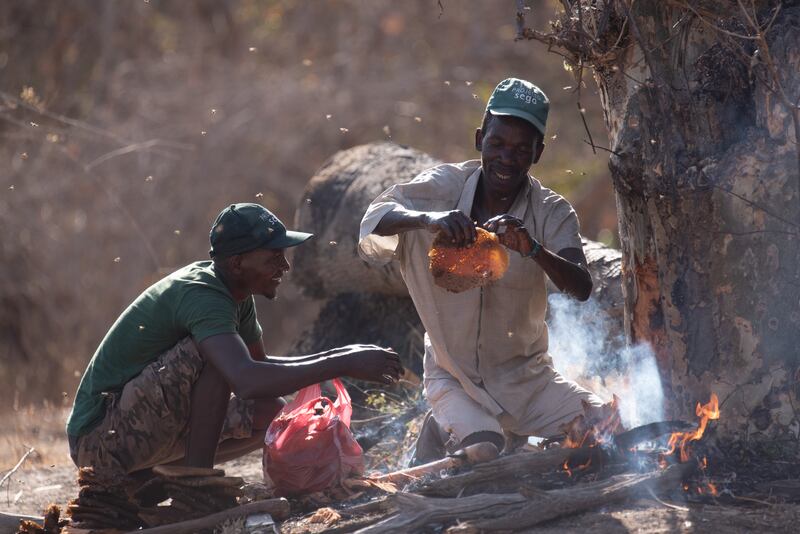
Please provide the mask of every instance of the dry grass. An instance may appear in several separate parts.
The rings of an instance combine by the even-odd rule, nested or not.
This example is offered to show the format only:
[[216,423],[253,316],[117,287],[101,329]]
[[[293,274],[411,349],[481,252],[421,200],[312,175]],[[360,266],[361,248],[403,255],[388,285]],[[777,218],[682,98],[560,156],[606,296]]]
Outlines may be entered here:
[[69,409],[64,406],[55,406],[51,403],[46,402],[39,406],[19,407],[2,415],[4,423],[0,428],[0,471],[4,474],[10,470],[31,447],[36,451],[30,455],[21,469],[58,465],[71,464],[65,432],[65,424]]

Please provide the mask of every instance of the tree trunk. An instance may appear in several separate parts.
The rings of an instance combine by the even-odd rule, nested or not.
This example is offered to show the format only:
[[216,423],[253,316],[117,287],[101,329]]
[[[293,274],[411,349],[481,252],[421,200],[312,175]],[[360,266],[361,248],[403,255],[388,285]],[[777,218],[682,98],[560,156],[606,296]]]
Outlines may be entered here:
[[713,390],[722,401],[720,427],[722,436],[768,440],[786,452],[797,453],[799,425],[800,366],[800,205],[797,133],[800,95],[800,7],[787,7],[774,11],[775,2],[756,2],[756,13],[749,2],[681,0],[618,0],[603,2],[577,1],[547,35],[524,29],[524,36],[541,40],[566,51],[579,71],[582,65],[593,66],[610,137],[610,165],[616,193],[622,249],[626,332],[632,341],[649,341],[656,353],[671,417],[692,418],[697,401],[705,402]]

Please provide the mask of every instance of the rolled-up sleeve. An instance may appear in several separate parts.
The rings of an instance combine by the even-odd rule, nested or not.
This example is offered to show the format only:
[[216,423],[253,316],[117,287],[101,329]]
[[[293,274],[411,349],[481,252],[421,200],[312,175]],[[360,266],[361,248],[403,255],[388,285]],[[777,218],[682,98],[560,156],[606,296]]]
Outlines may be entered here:
[[359,234],[359,241],[358,245],[359,255],[366,261],[376,264],[387,264],[395,257],[400,240],[400,235],[381,236],[373,233],[384,216],[388,213],[400,207],[408,209],[413,209],[412,203],[403,194],[403,186],[411,184],[399,184],[391,187],[378,196],[369,206],[361,222]]
[[380,265],[388,263],[402,253],[402,244],[406,233],[389,236],[379,236],[373,232],[383,217],[388,213],[399,208],[416,211],[437,211],[454,209],[462,191],[466,178],[478,168],[479,161],[468,167],[464,167],[446,164],[431,168],[419,174],[410,182],[393,185],[377,197],[370,205],[361,221],[358,246],[359,254],[366,261]]
[[459,191],[458,182],[448,173],[450,165],[444,165],[424,171],[409,182],[391,186],[374,200],[368,208],[361,222],[359,236],[359,255],[368,262],[381,265],[389,262],[398,255],[403,235],[381,236],[373,233],[381,220],[387,213],[401,207],[408,210],[425,211],[440,209],[440,205],[447,205]]

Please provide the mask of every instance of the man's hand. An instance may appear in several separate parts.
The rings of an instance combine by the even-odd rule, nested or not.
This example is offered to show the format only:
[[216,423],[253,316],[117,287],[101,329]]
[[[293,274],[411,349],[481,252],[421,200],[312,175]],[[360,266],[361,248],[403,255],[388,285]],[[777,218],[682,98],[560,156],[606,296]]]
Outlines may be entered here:
[[372,345],[350,345],[333,350],[339,352],[338,356],[346,359],[345,374],[355,379],[390,384],[395,383],[404,372],[399,356],[395,351]]
[[484,224],[484,228],[489,231],[497,233],[501,244],[508,248],[516,251],[525,256],[529,254],[534,246],[534,241],[525,228],[521,220],[508,214],[503,214],[490,219]]
[[458,210],[454,210],[446,212],[426,212],[422,215],[425,227],[429,232],[434,233],[443,232],[445,237],[458,246],[466,246],[474,243],[477,237],[477,233],[474,222],[462,212]]

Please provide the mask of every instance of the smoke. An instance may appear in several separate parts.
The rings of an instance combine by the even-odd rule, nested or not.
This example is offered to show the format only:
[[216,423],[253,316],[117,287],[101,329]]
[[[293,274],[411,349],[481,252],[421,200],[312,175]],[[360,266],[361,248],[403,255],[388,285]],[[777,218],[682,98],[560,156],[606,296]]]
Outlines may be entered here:
[[554,293],[549,296],[549,352],[553,359],[555,368],[563,375],[589,389],[605,400],[610,400],[613,393],[620,397],[620,411],[624,425],[629,428],[663,419],[664,396],[654,354],[649,344],[628,345],[621,328],[593,301],[581,303],[562,294]]

